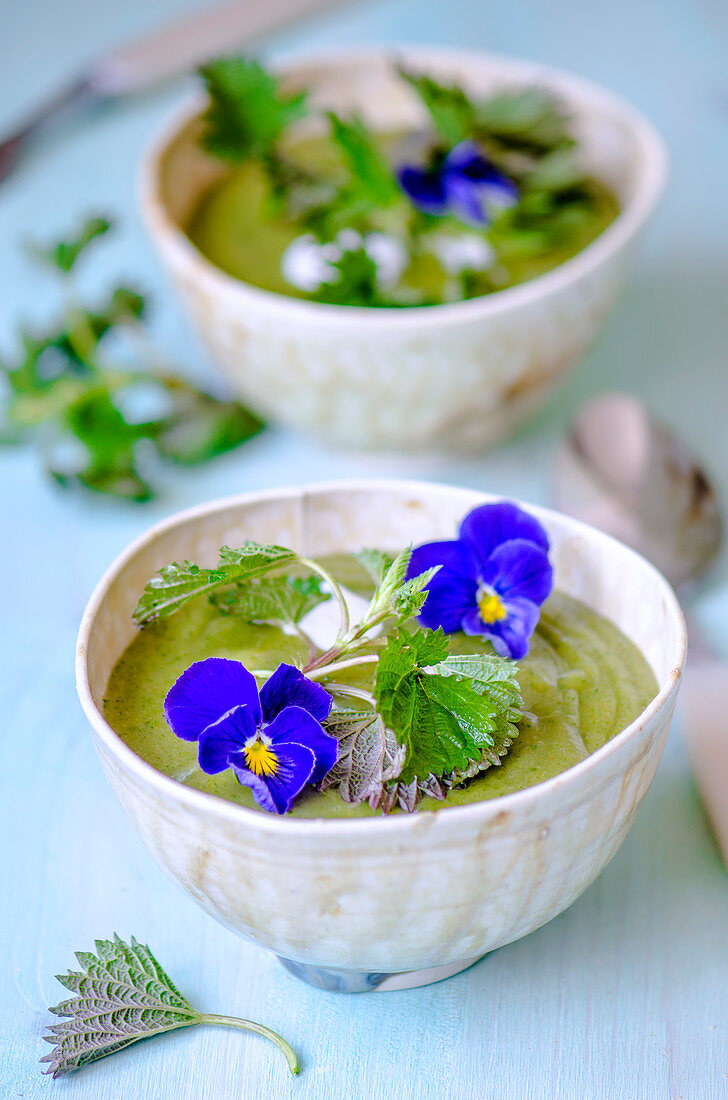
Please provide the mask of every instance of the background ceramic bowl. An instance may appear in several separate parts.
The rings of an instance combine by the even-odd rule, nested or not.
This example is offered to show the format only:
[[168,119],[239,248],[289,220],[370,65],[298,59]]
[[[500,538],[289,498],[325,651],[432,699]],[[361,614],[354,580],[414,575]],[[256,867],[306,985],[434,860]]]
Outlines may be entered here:
[[393,73],[396,60],[484,96],[501,87],[536,83],[556,92],[569,107],[588,168],[615,189],[623,209],[613,224],[578,256],[534,280],[490,296],[448,305],[399,309],[354,308],[311,303],[260,290],[231,277],[207,261],[182,231],[201,194],[226,168],[198,148],[200,101],[173,122],[151,149],[142,169],[141,203],[149,232],[210,354],[245,400],[263,415],[347,446],[380,449],[469,449],[485,447],[509,435],[520,422],[540,406],[556,384],[576,364],[598,332],[618,290],[632,245],[656,203],[664,182],[665,158],[662,142],[644,118],[621,100],[586,82],[549,68],[488,54],[419,48],[357,51],[288,64],[281,69],[287,87],[312,89],[312,102],[346,113],[356,109],[375,127],[405,129],[423,124],[424,112],[414,95]]
[[540,785],[495,799],[435,812],[344,820],[292,819],[256,812],[185,786],[156,771],[128,748],[103,719],[101,704],[111,668],[135,632],[130,616],[145,582],[163,564],[183,557],[211,566],[219,546],[251,539],[288,545],[309,556],[375,545],[394,549],[412,542],[453,537],[462,515],[491,496],[442,486],[394,481],[353,481],[302,489],[256,493],[199,507],[158,524],[129,547],[106,572],[90,601],[80,629],[77,658],[78,689],[106,775],[146,846],[166,873],[224,925],[278,954],[293,970],[315,984],[338,989],[406,988],[457,972],[488,951],[528,934],[562,911],[585,890],[618,849],[653,778],[669,727],[685,653],[684,622],[671,588],[650,564],[620,543],[573,520],[544,509],[532,508],[551,538],[556,586],[612,619],[643,651],[659,681],[659,693],[635,722],[583,762]]

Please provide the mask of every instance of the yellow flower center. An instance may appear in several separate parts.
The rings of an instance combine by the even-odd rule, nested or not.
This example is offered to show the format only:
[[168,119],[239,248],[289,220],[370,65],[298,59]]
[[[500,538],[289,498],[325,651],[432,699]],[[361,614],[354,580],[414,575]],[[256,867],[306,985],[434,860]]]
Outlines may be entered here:
[[278,767],[278,759],[270,746],[258,738],[245,746],[245,758],[247,767],[257,776],[268,776],[275,775]]
[[484,623],[490,624],[504,619],[507,614],[506,610],[497,594],[493,592],[482,591],[479,595],[478,602],[478,606],[481,617]]

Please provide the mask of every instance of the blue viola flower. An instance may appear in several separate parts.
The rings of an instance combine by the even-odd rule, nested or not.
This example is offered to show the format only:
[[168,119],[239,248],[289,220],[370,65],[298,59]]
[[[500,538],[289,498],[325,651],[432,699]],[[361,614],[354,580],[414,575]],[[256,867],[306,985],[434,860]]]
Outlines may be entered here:
[[459,631],[487,637],[500,655],[520,660],[528,651],[530,638],[539,619],[541,605],[550,593],[553,582],[552,568],[548,558],[549,542],[545,531],[535,518],[512,503],[504,501],[475,508],[461,523],[458,540],[428,543],[415,549],[408,567],[408,579],[436,565],[441,567],[428,586],[428,596],[419,616],[420,622],[431,629],[442,627],[448,634]]
[[290,665],[281,664],[259,692],[255,678],[240,662],[221,658],[210,658],[193,664],[183,672],[167,694],[164,705],[166,720],[175,734],[185,740],[198,742],[199,763],[202,770],[212,775],[231,767],[241,784],[250,787],[258,804],[270,812],[287,813],[294,799],[306,785],[319,782],[336,763],[338,748],[337,739],[326,732],[321,724],[330,712],[332,700],[324,688],[306,678],[301,671]]
[[397,175],[400,186],[417,208],[428,214],[441,215],[451,212],[470,225],[486,225],[491,219],[491,207],[512,206],[518,199],[518,189],[512,180],[498,171],[472,141],[462,141],[443,158],[428,168],[404,166],[398,169]]

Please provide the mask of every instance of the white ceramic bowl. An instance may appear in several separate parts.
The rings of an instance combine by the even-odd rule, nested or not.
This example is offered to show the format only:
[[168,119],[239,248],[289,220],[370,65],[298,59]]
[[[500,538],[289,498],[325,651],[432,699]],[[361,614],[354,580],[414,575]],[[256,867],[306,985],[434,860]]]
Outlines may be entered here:
[[174,558],[214,564],[220,544],[239,545],[246,539],[283,544],[312,556],[376,545],[388,548],[454,536],[459,520],[474,506],[492,497],[471,491],[403,481],[353,481],[304,488],[255,493],[198,507],[159,523],[130,546],[109,568],[92,596],[81,625],[77,656],[77,686],[106,775],[146,846],[166,873],[221,923],[276,953],[304,978],[332,989],[404,988],[454,974],[485,953],[535,930],[571,904],[602,870],[621,844],[655,773],[668,730],[685,655],[685,625],[674,594],[662,576],[640,556],[604,534],[552,511],[532,507],[551,537],[556,587],[578,598],[616,623],[642,650],[658,678],[659,694],[631,725],[578,765],[538,786],[491,800],[432,812],[348,820],[294,819],[257,812],[190,788],[159,773],[127,747],[105,721],[100,707],[111,668],[135,632],[130,616],[141,590],[154,571]]
[[598,332],[618,290],[629,254],[663,187],[666,165],[663,143],[643,117],[619,98],[580,79],[536,65],[488,54],[440,49],[388,49],[338,53],[285,65],[281,71],[287,86],[312,88],[313,103],[346,112],[356,110],[375,126],[408,128],[422,124],[423,112],[412,91],[392,75],[397,60],[483,95],[502,87],[537,83],[558,93],[572,114],[587,166],[617,192],[623,210],[609,228],[576,257],[534,280],[496,294],[454,304],[398,309],[359,308],[311,303],[258,289],[229,276],[206,260],[182,231],[203,190],[226,170],[198,148],[200,101],[173,120],[154,144],[142,168],[141,204],[149,233],[209,352],[241,396],[263,415],[350,447],[407,450],[434,447],[442,450],[483,448],[509,435],[520,422],[540,406],[557,383],[576,364]]

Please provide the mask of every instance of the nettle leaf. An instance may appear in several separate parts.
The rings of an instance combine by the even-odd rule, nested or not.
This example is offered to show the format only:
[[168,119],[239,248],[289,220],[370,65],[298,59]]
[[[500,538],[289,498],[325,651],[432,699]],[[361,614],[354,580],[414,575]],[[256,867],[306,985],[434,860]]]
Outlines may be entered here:
[[448,679],[425,673],[425,667],[443,661],[447,655],[448,641],[443,631],[400,630],[389,637],[378,661],[375,683],[375,696],[379,713],[406,752],[400,780],[405,784],[433,775],[440,776],[458,769],[465,769],[471,761],[481,757],[481,744],[486,743],[487,734],[475,740],[473,730],[476,725],[480,697],[471,689],[464,691],[459,683],[454,691]]
[[50,1009],[54,1014],[64,1018],[62,1023],[49,1026],[45,1040],[55,1045],[53,1051],[40,1060],[51,1064],[47,1072],[58,1077],[117,1051],[148,1036],[201,1022],[201,1017],[180,993],[153,956],[150,950],[132,938],[129,945],[116,936],[113,941],[96,941],[96,954],[79,952],[76,956],[85,973],[70,973],[57,979],[77,996]]
[[174,562],[164,567],[148,582],[133,614],[135,621],[141,626],[155,618],[167,616],[177,610],[192,598],[239,582],[252,580],[274,570],[291,564],[298,559],[293,551],[274,545],[264,545],[253,542],[248,542],[239,548],[222,547],[219,552],[219,561],[217,567],[211,569],[203,568],[192,562]]
[[533,87],[505,91],[475,104],[474,117],[476,129],[481,134],[496,138],[507,144],[549,150],[564,142],[571,144],[572,140],[569,131],[569,118],[559,100],[548,90]]
[[[157,368],[155,357],[140,369],[116,369],[103,359],[99,346],[108,333],[136,333],[135,351],[148,345],[139,323],[147,309],[144,297],[132,288],[119,284],[99,307],[91,309],[74,302],[57,324],[45,332],[20,332],[20,351],[13,361],[0,362],[0,377],[4,378],[6,393],[0,430],[4,443],[20,443],[41,438],[43,463],[49,475],[61,486],[77,486],[135,502],[151,500],[155,492],[145,476],[146,458],[155,452],[164,459],[187,465],[202,463],[241,444],[263,429],[260,419],[236,401],[219,400],[183,378]],[[69,274],[90,242],[106,232],[110,224],[107,219],[89,218],[77,236],[45,249],[35,248],[33,254]],[[139,393],[155,390],[165,410],[143,420],[137,416]],[[43,434],[32,431],[43,425]]]
[[482,705],[477,717],[482,753],[480,760],[471,762],[465,770],[456,770],[450,778],[450,785],[454,785],[491,766],[500,764],[500,757],[506,754],[518,732],[517,724],[523,716],[523,703],[521,689],[517,678],[518,666],[514,661],[493,654],[465,654],[451,656],[427,670],[440,679],[450,677],[459,683],[464,684],[480,697]]
[[428,111],[436,128],[449,145],[453,146],[472,136],[474,121],[474,108],[469,98],[461,88],[455,85],[444,85],[423,74],[416,74],[400,68],[399,73],[413,88]]
[[288,576],[253,580],[211,595],[210,600],[223,614],[236,616],[249,622],[270,623],[276,625],[295,625],[317,606],[331,598],[331,594],[324,591],[322,578],[312,575],[305,577]]
[[353,554],[353,556],[365,569],[376,585],[379,586],[383,580],[393,561],[392,556],[384,551],[377,549],[366,548]]
[[356,116],[349,120],[345,120],[333,112],[328,112],[333,143],[339,147],[351,172],[351,189],[358,199],[365,201],[367,205],[377,208],[383,208],[400,201],[402,196],[391,167],[361,117]]
[[394,593],[391,601],[392,613],[401,620],[406,620],[417,615],[424,604],[427,597],[427,590],[431,581],[442,566],[437,565],[403,583]]
[[560,147],[548,152],[540,158],[525,178],[524,182],[530,191],[541,191],[556,193],[573,189],[584,183],[587,174],[583,166],[579,161],[575,147]]
[[377,284],[377,269],[374,261],[363,248],[344,251],[339,259],[331,262],[331,266],[336,270],[338,276],[330,281],[322,283],[312,296],[316,301],[327,304],[367,307],[378,304],[379,294]]
[[223,57],[202,66],[198,70],[204,81],[210,98],[210,104],[203,117],[205,130],[201,143],[212,154],[229,162],[238,162],[251,158],[266,158],[273,155],[275,143],[288,126],[306,114],[306,92],[289,95],[281,93],[278,80],[263,69],[257,61],[241,57]]
[[144,426],[129,424],[115,405],[112,394],[106,385],[99,384],[85,389],[83,393],[63,411],[61,422],[66,431],[80,444],[85,453],[85,460],[76,467],[66,465],[63,459],[56,457],[61,449],[57,447],[47,460],[47,470],[55,480],[64,486],[79,484],[89,489],[140,502],[148,501],[153,495],[153,489],[141,474],[138,467],[137,444],[144,434]]
[[86,220],[76,235],[68,240],[61,240],[51,245],[43,246],[32,244],[28,247],[32,255],[64,273],[68,274],[91,242],[109,231],[112,227],[112,222],[104,217],[92,216]]
[[[21,355],[14,361],[0,366],[13,393],[34,396],[42,394],[53,384],[67,376],[75,380],[89,377],[89,366],[78,357],[69,334],[68,318],[48,330],[38,333],[20,332]],[[75,311],[76,316],[81,315],[87,330],[98,344],[108,331],[123,320],[140,319],[146,307],[145,299],[137,292],[127,287],[118,287],[100,307],[94,310]]]
[[398,777],[404,760],[405,750],[399,745],[393,732],[387,728],[379,715],[371,710],[354,710],[334,709],[324,724],[329,732],[339,739],[338,761],[322,781],[321,790],[336,785],[343,800],[350,803],[359,803],[368,799],[377,808],[384,792],[384,784]]
[[265,423],[239,402],[220,400],[204,392],[186,380],[169,374],[156,376],[173,404],[171,410],[154,434],[155,447],[162,456],[182,465],[194,465],[201,464],[238,446],[261,432]]
[[39,1061],[50,1064],[47,1072],[55,1078],[88,1065],[143,1039],[175,1029],[207,1023],[227,1024],[264,1035],[282,1050],[293,1073],[299,1073],[298,1061],[292,1049],[280,1036],[266,1028],[248,1021],[199,1013],[187,1001],[157,961],[150,949],[132,937],[129,944],[115,935],[113,940],[95,941],[96,953],[84,952],[75,953],[82,971],[57,976],[58,981],[75,994],[50,1010],[63,1021],[49,1026],[44,1039],[53,1045],[53,1050]]
[[475,691],[488,692],[503,706],[513,712],[512,720],[516,720],[521,716],[522,700],[521,689],[517,678],[518,668],[517,662],[491,653],[479,654],[452,654],[428,670],[441,677],[454,676],[467,679]]
[[[365,616],[367,620],[391,615],[400,621],[405,621],[418,613],[426,600],[428,586],[440,567],[436,566],[409,580],[404,580],[412,554],[412,547],[402,550],[393,560],[385,556],[378,558],[374,556],[369,559],[371,570],[383,574],[373,595]],[[377,552],[365,552],[375,556]]]

